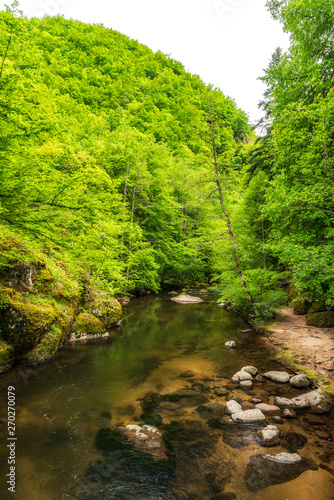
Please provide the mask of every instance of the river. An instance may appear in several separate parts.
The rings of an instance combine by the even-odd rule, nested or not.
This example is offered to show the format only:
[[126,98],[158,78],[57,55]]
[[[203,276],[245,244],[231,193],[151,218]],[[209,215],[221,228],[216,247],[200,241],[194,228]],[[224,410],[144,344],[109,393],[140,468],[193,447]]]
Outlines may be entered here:
[[[114,457],[105,475],[99,470],[107,458],[96,445],[96,436],[101,428],[128,423],[142,423],[143,397],[159,397],[183,388],[198,390],[210,400],[225,404],[228,397],[240,398],[245,408],[253,406],[249,401],[255,397],[272,404],[275,395],[294,396],[301,393],[287,384],[278,385],[273,382],[255,383],[251,392],[240,389],[229,380],[244,365],[253,365],[262,373],[268,370],[285,370],[274,360],[275,352],[262,337],[245,332],[247,328],[241,320],[219,308],[209,296],[204,296],[205,302],[197,304],[179,304],[170,300],[169,294],[133,299],[124,309],[123,323],[115,338],[76,344],[66,344],[48,364],[34,369],[15,368],[0,377],[1,401],[1,498],[40,500],[103,500],[212,500],[334,500],[334,476],[323,467],[304,472],[296,479],[255,492],[247,487],[244,480],[247,465],[252,455],[291,451],[291,443],[273,448],[263,448],[257,440],[255,426],[228,426],[227,417],[223,418],[225,427],[219,425],[201,408],[164,402],[155,410],[162,420],[160,430],[168,436],[175,461],[172,472],[152,477],[141,470],[129,470],[123,458]],[[285,419],[278,426],[282,434],[294,433],[302,436],[306,443],[297,452],[318,464],[334,466],[323,445],[331,441],[319,439],[303,413],[293,419]],[[8,449],[5,445],[7,437],[7,411],[6,402],[8,385],[16,388],[16,494],[9,493],[4,479],[9,472]],[[214,387],[225,387],[230,391],[227,397],[217,397],[213,391]],[[330,416],[321,414],[321,429],[330,427]],[[235,340],[237,348],[229,351],[224,345],[227,340]]]

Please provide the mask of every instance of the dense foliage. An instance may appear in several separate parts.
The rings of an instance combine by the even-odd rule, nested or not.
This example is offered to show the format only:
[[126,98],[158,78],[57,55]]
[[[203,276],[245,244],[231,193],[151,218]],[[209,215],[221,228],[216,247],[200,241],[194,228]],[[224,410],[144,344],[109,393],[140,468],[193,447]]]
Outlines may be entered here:
[[268,87],[260,105],[265,112],[261,125],[265,135],[256,139],[245,114],[219,90],[205,85],[198,76],[188,74],[180,63],[102,25],[90,25],[60,17],[26,20],[18,14],[16,1],[0,15],[0,136],[0,215],[1,231],[27,238],[46,254],[62,261],[75,274],[84,272],[90,275],[92,283],[113,293],[159,290],[162,286],[219,283],[226,298],[258,318],[270,318],[271,309],[284,301],[283,280],[293,281],[299,292],[308,291],[311,298],[326,301],[328,307],[334,306],[333,280],[334,94],[334,15],[331,1],[292,0],[288,1],[271,0],[267,2],[272,14],[290,34],[291,48],[286,54],[276,49],[263,78]]

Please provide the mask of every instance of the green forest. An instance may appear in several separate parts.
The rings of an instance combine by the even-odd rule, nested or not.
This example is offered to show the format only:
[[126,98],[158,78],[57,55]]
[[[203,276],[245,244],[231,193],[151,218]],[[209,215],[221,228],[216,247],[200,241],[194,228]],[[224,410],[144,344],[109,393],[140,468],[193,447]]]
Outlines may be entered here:
[[[27,19],[21,15],[17,1],[0,13],[0,263],[2,276],[18,262],[39,262],[43,269],[44,282],[58,282],[64,296],[90,287],[116,297],[155,292],[165,289],[197,287],[219,289],[223,300],[242,312],[252,321],[269,321],[275,309],[287,301],[287,284],[291,298],[300,297],[301,310],[312,303],[314,312],[334,309],[334,160],[334,12],[332,2],[327,0],[270,0],[266,3],[273,17],[281,22],[290,36],[290,49],[284,54],[278,47],[261,78],[267,86],[261,106],[265,116],[254,130],[250,124],[247,115],[219,89],[204,84],[199,76],[188,73],[181,63],[102,25],[91,25],[59,16]],[[6,308],[10,294],[7,284],[0,293],[0,307]],[[36,305],[41,286],[23,290]]]

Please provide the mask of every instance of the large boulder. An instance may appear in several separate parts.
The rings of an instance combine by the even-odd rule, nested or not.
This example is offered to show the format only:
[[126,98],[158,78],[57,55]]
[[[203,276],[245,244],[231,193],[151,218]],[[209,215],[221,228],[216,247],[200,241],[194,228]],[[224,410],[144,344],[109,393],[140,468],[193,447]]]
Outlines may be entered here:
[[269,371],[264,374],[264,377],[278,383],[285,383],[289,382],[290,378],[290,376],[287,372],[281,371]]
[[314,412],[321,413],[329,413],[333,405],[333,400],[321,387],[317,389],[301,396],[290,399],[282,397],[275,397],[275,403],[279,406],[284,408],[301,409],[305,409],[312,408]]
[[307,458],[303,458],[295,454],[283,453],[275,456],[269,455],[262,455],[258,454],[252,455],[246,469],[244,480],[248,489],[254,492],[260,492],[270,486],[287,482],[296,478],[304,472],[308,470],[317,470],[318,468],[316,464],[311,460]]
[[185,293],[181,293],[181,294],[175,297],[172,297],[170,300],[180,303],[200,303],[204,301],[201,299],[202,298],[190,296]]
[[3,339],[15,347],[15,353],[24,353],[34,348],[46,332],[50,331],[51,326],[55,321],[57,317],[57,313],[53,305],[45,303],[43,304],[35,304],[26,302],[22,299],[18,300],[16,297],[10,299],[8,306],[4,309],[0,309],[0,326]]
[[20,363],[28,366],[32,366],[44,363],[54,355],[62,344],[64,340],[64,336],[62,330],[57,327],[53,327],[49,332],[45,334],[37,345],[37,346],[28,352],[23,354],[19,358]]

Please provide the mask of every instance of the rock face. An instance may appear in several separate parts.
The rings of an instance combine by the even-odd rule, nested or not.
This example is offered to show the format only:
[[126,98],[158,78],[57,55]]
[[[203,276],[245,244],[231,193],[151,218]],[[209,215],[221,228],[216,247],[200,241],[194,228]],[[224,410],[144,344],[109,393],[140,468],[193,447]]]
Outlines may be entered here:
[[[270,486],[287,482],[296,478],[304,472],[308,470],[317,470],[318,468],[312,460],[306,458],[302,458],[293,454],[283,453],[275,456],[269,455],[264,456],[259,454],[252,455],[246,469],[244,480],[248,489],[254,492],[260,492]],[[287,457],[287,455],[292,455],[291,457]]]
[[232,414],[232,419],[237,422],[243,423],[252,422],[262,422],[266,420],[265,416],[260,410],[256,409],[251,409],[253,410],[248,410],[242,411],[238,413]]
[[244,371],[240,371],[233,375],[232,379],[232,382],[238,383],[242,381],[248,380],[252,381],[252,377],[248,372]]
[[279,397],[275,397],[275,404],[281,407],[296,409],[306,409],[311,408],[318,413],[326,413],[330,411],[333,406],[333,402],[329,395],[321,388],[317,389],[304,395],[290,399]]
[[277,427],[272,425],[268,425],[268,426],[258,432],[257,434],[261,441],[264,446],[276,446],[281,443],[280,442],[279,431]]
[[[0,274],[0,325],[1,333],[0,356],[0,372],[11,367],[17,362],[24,365],[33,366],[43,363],[52,357],[63,344],[70,334],[74,323],[76,335],[91,333],[99,334],[117,323],[121,316],[121,307],[115,299],[107,297],[103,292],[91,291],[88,285],[81,295],[78,281],[68,276],[62,263],[53,262],[55,272],[50,270],[45,262],[13,238],[9,237],[0,237],[0,251],[4,265]],[[86,298],[87,303],[80,312],[79,308],[79,302],[83,303]]]
[[293,387],[300,388],[306,388],[310,386],[310,381],[306,376],[305,374],[300,374],[290,378],[289,382]]
[[264,374],[264,377],[271,380],[275,382],[281,383],[285,383],[289,382],[290,378],[290,376],[287,372],[273,371],[269,371]]
[[185,293],[181,293],[181,294],[175,297],[172,297],[170,300],[180,303],[200,303],[204,301],[202,299],[198,297],[194,297],[190,296]]
[[166,453],[166,447],[163,441],[162,435],[159,430],[155,427],[148,425],[138,426],[140,425],[127,425],[127,426],[119,428],[120,432],[124,434],[131,443],[140,451],[151,455],[154,460],[168,460],[168,457]]

